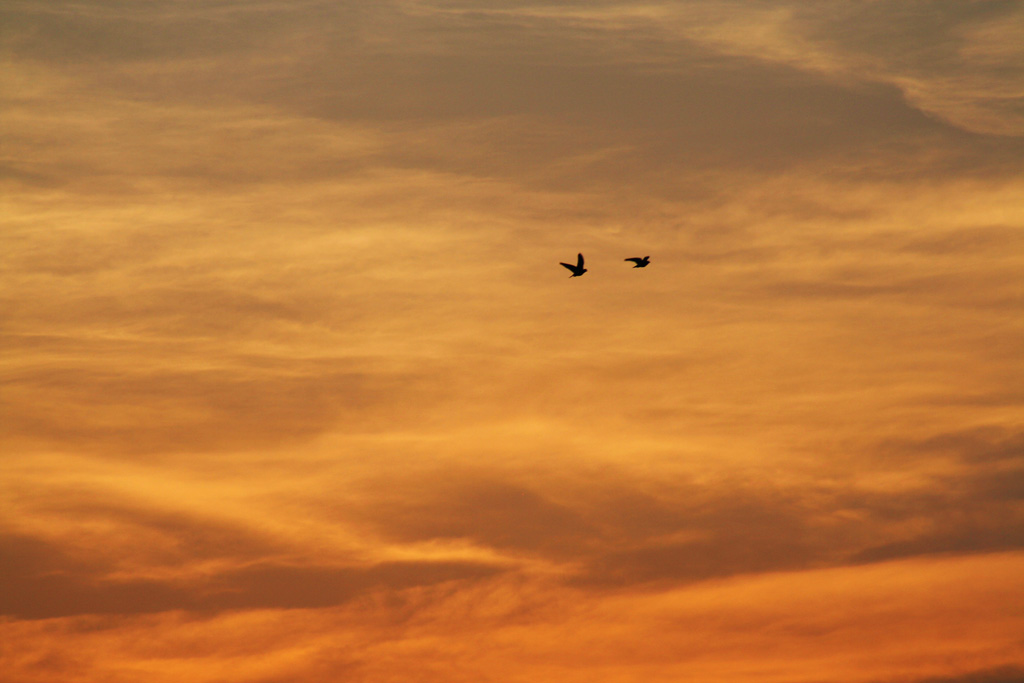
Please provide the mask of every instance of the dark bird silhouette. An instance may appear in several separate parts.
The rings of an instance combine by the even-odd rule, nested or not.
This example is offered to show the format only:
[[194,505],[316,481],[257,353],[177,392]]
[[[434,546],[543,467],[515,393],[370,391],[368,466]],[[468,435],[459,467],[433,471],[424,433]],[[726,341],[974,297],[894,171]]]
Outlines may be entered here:
[[560,264],[572,272],[570,278],[580,276],[588,271],[584,266],[584,258],[582,253],[578,254],[578,259],[576,265],[572,265],[567,263],[561,262]]
[[650,256],[646,256],[642,258],[636,257],[624,259],[624,261],[630,261],[635,263],[634,268],[643,268],[650,264],[649,263]]

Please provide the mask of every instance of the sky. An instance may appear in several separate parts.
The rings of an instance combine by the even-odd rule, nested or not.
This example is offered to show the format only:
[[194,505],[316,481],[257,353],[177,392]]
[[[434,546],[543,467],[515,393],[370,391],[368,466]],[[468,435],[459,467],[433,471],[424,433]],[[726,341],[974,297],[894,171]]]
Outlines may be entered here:
[[[1000,0],[663,1],[355,0],[6,0],[0,7],[0,335],[0,665],[10,683],[194,683],[379,682],[1009,683],[1024,680],[1024,48],[1024,2]],[[583,252],[589,272],[576,279],[558,264]],[[623,259],[649,255],[650,267],[636,270]]]

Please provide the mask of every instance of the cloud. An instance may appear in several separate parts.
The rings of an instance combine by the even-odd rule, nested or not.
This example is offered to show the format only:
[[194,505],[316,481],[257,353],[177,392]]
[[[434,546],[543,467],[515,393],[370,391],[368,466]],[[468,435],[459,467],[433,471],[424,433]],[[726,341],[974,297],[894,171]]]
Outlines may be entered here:
[[[367,408],[380,400],[379,387],[383,377],[377,376],[372,387],[363,372],[327,369],[327,360],[310,365],[307,373],[267,371],[261,378],[236,370],[176,370],[165,366],[132,368],[111,366],[90,368],[41,370],[8,378],[11,388],[6,409],[5,437],[15,443],[57,446],[62,444],[111,453],[153,453],[168,449],[211,450],[263,447],[310,438],[348,419],[366,429]],[[45,405],[65,405],[61,412],[45,409]]]
[[[66,78],[68,55],[54,55],[39,66],[34,95],[19,100],[8,115],[15,147],[34,160],[32,171],[45,177],[73,177],[94,191],[106,183],[114,195],[143,191],[136,176],[159,177],[193,191],[319,178],[352,180],[381,167],[427,170],[467,178],[509,180],[528,190],[615,192],[622,201],[639,192],[673,198],[700,197],[717,190],[708,169],[739,171],[825,165],[831,173],[847,167],[905,179],[908,167],[923,175],[1013,174],[1022,148],[1013,140],[967,135],[908,106],[891,78],[867,78],[855,83],[749,48],[743,58],[721,53],[722,43],[685,28],[698,19],[721,23],[729,36],[732,6],[704,3],[689,11],[660,7],[654,15],[623,20],[620,6],[605,7],[590,21],[549,8],[467,12],[421,4],[360,9],[316,4],[292,8],[267,3],[250,10],[167,11],[149,20],[140,40],[111,36],[97,52],[153,43],[153,55],[122,55],[119,69],[81,67],[76,79]],[[48,38],[48,22],[99,22],[109,31],[140,31],[137,18],[118,9],[97,20],[86,15],[31,13],[42,45],[64,45],[59,35]],[[783,16],[794,32],[810,33],[839,19],[826,13],[772,10],[753,5],[741,17]],[[38,107],[24,107],[34,99],[49,111],[45,135],[63,137],[41,145]],[[751,27],[740,21],[726,44],[741,51]],[[791,36],[774,23],[765,24],[771,45],[783,45]],[[251,54],[260,40],[288,59],[275,60]],[[172,45],[190,58],[171,61],[160,51]]]
[[694,45],[718,53],[761,62],[784,64],[845,84],[871,82],[895,85],[909,102],[923,112],[970,131],[999,135],[1020,135],[1022,131],[1020,78],[1007,77],[1019,70],[1020,48],[1014,37],[1024,17],[1015,3],[895,2],[839,2],[810,7],[805,4],[712,0],[684,4],[656,3],[640,7],[618,3],[584,6],[567,3],[537,3],[513,9],[500,5],[470,7],[460,3],[420,3],[428,17],[434,7],[437,15],[453,22],[527,24],[533,33],[559,26],[567,34],[587,35],[621,62],[630,60],[662,66],[676,62]]
[[[7,3],[4,26],[5,196],[3,334],[4,564],[14,589],[3,594],[2,663],[24,680],[367,680],[745,680],[882,681],[965,675],[1015,662],[1023,524],[1019,373],[1020,163],[1024,139],[1016,134],[1016,9],[997,3],[742,3],[502,2],[284,3]],[[592,272],[568,282],[557,264],[582,250]],[[650,253],[652,267],[633,272],[621,258]]]
[[217,2],[191,7],[150,2],[134,5],[115,0],[103,0],[86,6],[71,2],[55,2],[43,7],[26,2],[8,3],[4,9],[4,40],[12,53],[41,60],[78,63],[102,62],[107,63],[194,59],[214,55],[230,55],[242,52],[265,52],[276,34],[291,32],[312,22],[336,20],[338,30],[349,24],[349,38],[358,34],[354,20],[364,13],[358,3],[305,1],[292,3],[264,2],[243,6],[227,2]]
[[[76,559],[66,554],[64,545],[52,545],[30,537],[4,536],[0,556],[5,569],[7,591],[0,603],[0,614],[21,619],[45,619],[85,614],[127,615],[178,610],[197,612],[268,608],[287,609],[335,606],[378,590],[397,590],[452,581],[482,579],[502,570],[497,566],[466,562],[387,562],[364,566],[295,565],[266,560],[246,561],[227,545],[216,554],[230,559],[233,565],[210,568],[192,577],[150,578],[110,575],[109,559],[98,552],[97,557]],[[191,563],[203,559],[193,551],[181,550]],[[228,537],[237,551],[238,539]],[[180,524],[175,533],[184,533]]]
[[[434,470],[425,462],[404,475],[371,467],[358,479],[339,477],[320,464],[316,479],[302,483],[287,473],[279,488],[262,492],[240,480],[240,490],[290,510],[285,518],[241,520],[253,503],[223,498],[223,521],[200,508],[180,508],[171,495],[155,509],[140,499],[115,506],[103,502],[116,492],[97,492],[68,507],[36,500],[30,518],[51,520],[34,535],[64,518],[82,528],[70,537],[46,540],[37,535],[20,540],[21,580],[58,596],[84,613],[107,602],[115,612],[134,601],[146,609],[222,609],[236,598],[249,605],[250,594],[267,594],[251,605],[276,606],[275,600],[313,600],[312,593],[254,589],[294,573],[296,584],[313,584],[326,601],[360,595],[378,582],[405,581],[420,573],[424,581],[460,566],[467,579],[493,572],[554,572],[572,585],[591,588],[678,585],[742,574],[820,567],[938,553],[988,552],[1022,547],[1018,529],[1006,522],[1012,500],[985,502],[986,491],[943,482],[901,492],[850,491],[850,484],[773,489],[751,482],[696,483],[682,479],[654,485],[600,478],[589,486],[559,484],[564,475],[540,470],[528,482],[513,484],[500,471],[454,463]],[[91,552],[111,527],[123,541]],[[173,485],[186,492],[195,486],[185,479]],[[80,596],[91,592],[104,597],[91,602]],[[321,546],[318,537],[334,539]]]
[[892,440],[882,445],[883,450],[893,453],[897,452],[906,455],[916,453],[923,457],[933,457],[937,455],[950,455],[971,464],[990,464],[1004,462],[1010,462],[1024,458],[1024,432],[1006,426],[992,425],[954,432],[940,433],[922,440]]
[[[1005,665],[1020,623],[1018,595],[1011,589],[1020,570],[1020,556],[1005,555],[931,562],[888,563],[871,568],[784,573],[697,585],[680,590],[593,593],[553,590],[549,582],[502,575],[467,584],[423,586],[321,609],[234,611],[215,614],[166,613],[119,618],[85,617],[31,621],[7,621],[0,625],[6,642],[22,653],[12,674],[18,682],[88,672],[93,678],[122,667],[160,664],[156,681],[170,680],[192,671],[195,680],[311,680],[342,674],[354,681],[379,680],[382,675],[416,676],[426,681],[479,680],[499,671],[505,681],[568,676],[568,681],[618,681],[624,677],[671,680],[695,673],[704,679],[757,677],[770,668],[783,681],[818,681],[825,669],[832,680],[887,680],[961,675],[971,671],[993,673]],[[1008,596],[1001,607],[984,597],[994,593]],[[43,633],[60,633],[59,642],[38,638]],[[972,580],[981,571],[989,578],[983,586]],[[75,653],[74,658],[51,656],[58,651]]]
[[967,673],[918,679],[917,683],[1017,683],[1024,678],[1024,668],[1010,665],[967,672]]
[[1022,135],[1021,100],[1020,79],[1007,76],[1019,71],[1019,43],[1010,37],[1023,18],[1018,5],[1010,2],[978,3],[933,2],[838,2],[823,6],[770,3],[744,3],[740,12],[735,2],[694,2],[676,11],[668,23],[684,36],[732,54],[787,64],[834,78],[887,83],[898,87],[911,104],[927,114],[973,132],[992,135]]
[[[566,490],[562,476],[542,469],[526,480],[515,473],[449,462],[442,471],[421,464],[411,481],[399,474],[377,475],[361,487],[388,492],[366,507],[346,503],[336,514],[391,542],[411,544],[459,539],[514,560],[530,560],[560,570],[572,584],[598,586],[675,585],[741,574],[855,564],[924,555],[986,553],[1024,548],[1024,528],[1015,507],[1020,469],[1012,459],[1014,436],[1001,441],[998,429],[904,444],[888,443],[879,448],[879,463],[908,474],[923,466],[924,474],[895,489],[877,487],[851,473],[824,483],[813,483],[827,468],[807,470],[789,487],[748,480],[698,482],[680,475],[656,484],[631,480],[623,469],[619,480],[607,475]],[[952,446],[961,465],[952,473],[934,464]],[[495,483],[511,476],[518,482]]]
[[1011,84],[1020,80],[1009,76],[1019,67],[1021,54],[1019,44],[1010,37],[1024,21],[1024,15],[1016,4],[1007,2],[965,4],[948,2],[886,3],[867,6],[852,4],[817,29],[817,37],[833,42],[855,59],[875,61],[866,69],[900,86],[910,101],[924,110],[970,130],[999,135],[1020,135],[1024,132],[1021,103],[1024,92]]
[[459,473],[434,472],[426,481],[421,473],[415,483],[391,480],[380,486],[393,493],[382,497],[369,509],[361,511],[364,521],[388,538],[403,542],[443,539],[467,539],[476,544],[515,554],[552,556],[556,558],[568,558],[578,553],[582,544],[595,540],[596,531],[571,507],[558,503],[528,487],[507,483],[486,474],[475,476]]
[[890,525],[894,532],[887,542],[874,542],[853,555],[854,561],[876,561],[889,558],[942,553],[961,554],[993,552],[1024,547],[1024,520],[1016,504],[1024,494],[1024,460],[1021,455],[1019,430],[996,427],[984,427],[951,433],[941,433],[920,441],[890,441],[882,444],[878,452],[895,467],[906,467],[915,460],[931,466],[940,472],[949,468],[940,463],[953,461],[957,465],[952,474],[933,475],[927,486],[904,496],[890,496],[884,501],[854,503],[855,496],[845,501],[866,511],[877,505],[875,513],[883,528]]
[[939,554],[969,554],[1018,550],[1024,547],[1024,520],[1000,520],[995,524],[991,519],[978,524],[966,523],[947,518],[938,520],[939,529],[932,533],[922,534],[910,540],[883,544],[868,548],[854,555],[851,559],[856,562],[876,562],[890,559]]

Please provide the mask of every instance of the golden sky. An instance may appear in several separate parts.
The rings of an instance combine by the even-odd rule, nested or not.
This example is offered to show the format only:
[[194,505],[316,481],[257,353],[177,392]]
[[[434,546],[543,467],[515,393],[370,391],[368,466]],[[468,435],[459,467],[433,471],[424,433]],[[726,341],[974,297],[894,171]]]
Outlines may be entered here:
[[[1024,679],[1024,35],[1024,3],[1013,0],[694,0],[687,2],[451,0],[7,0],[0,8],[1,365],[0,665],[10,683],[367,682],[1012,683]],[[560,265],[581,251],[589,272],[572,280]],[[652,265],[634,270],[623,258],[648,255]]]

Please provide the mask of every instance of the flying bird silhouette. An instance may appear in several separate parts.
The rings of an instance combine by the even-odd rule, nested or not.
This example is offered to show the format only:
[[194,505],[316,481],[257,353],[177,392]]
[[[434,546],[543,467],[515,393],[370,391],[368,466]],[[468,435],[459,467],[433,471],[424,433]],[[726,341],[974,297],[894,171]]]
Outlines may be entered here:
[[636,257],[624,259],[624,261],[630,261],[635,263],[634,268],[643,268],[650,264],[649,263],[650,256],[646,256],[642,258]]
[[584,266],[584,258],[581,252],[578,256],[577,264],[573,265],[562,262],[559,263],[573,273],[569,278],[580,276],[588,271]]

